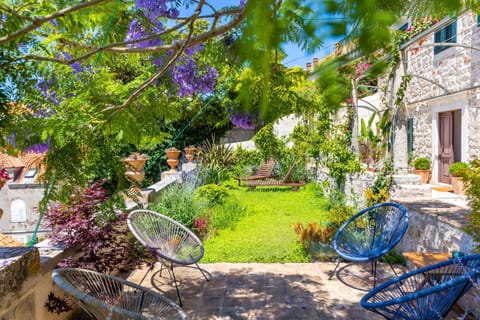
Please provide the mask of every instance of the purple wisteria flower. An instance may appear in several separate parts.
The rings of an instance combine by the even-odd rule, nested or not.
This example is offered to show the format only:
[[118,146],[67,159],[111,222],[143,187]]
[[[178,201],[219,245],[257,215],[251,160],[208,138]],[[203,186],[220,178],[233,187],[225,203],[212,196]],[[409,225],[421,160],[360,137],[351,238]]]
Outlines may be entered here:
[[[125,38],[125,41],[138,41],[138,40],[148,36],[148,34],[155,33],[160,33],[163,29],[163,25],[157,21],[153,27],[150,33],[147,32],[145,27],[137,19],[133,19],[130,23],[129,30]],[[146,40],[132,44],[128,44],[127,47],[132,47],[143,48],[153,46],[158,46],[162,44],[161,38],[154,38],[152,39]]]
[[60,102],[57,96],[56,91],[51,89],[50,86],[54,83],[55,79],[55,78],[54,74],[47,80],[43,79],[45,78],[40,77],[34,87],[42,94],[47,102],[50,102],[54,104],[58,104]]
[[50,146],[50,143],[48,142],[44,143],[41,143],[33,145],[29,147],[25,150],[25,153],[39,153],[39,154],[47,152]]
[[245,129],[255,129],[255,121],[254,117],[250,114],[244,114],[236,113],[230,117],[230,120],[235,127]]
[[[83,71],[83,68],[81,64],[77,61],[69,65],[74,71],[74,73],[78,73]],[[72,60],[72,56],[69,54],[65,52],[62,52],[63,55],[66,60]]]
[[170,68],[170,75],[171,73],[173,83],[178,85],[179,89],[178,95],[181,97],[191,96],[198,93],[206,94],[211,93],[215,90],[216,82],[218,75],[217,70],[210,66],[200,67],[195,59],[195,55],[204,49],[203,45],[198,45],[187,49],[186,49],[183,56],[179,57],[175,65]]
[[4,13],[3,13],[0,18],[0,29],[4,28],[3,27],[3,23],[6,22],[7,18],[7,15]]
[[[156,21],[160,17],[178,17],[179,13],[177,9],[173,7],[177,2],[174,0],[136,0],[136,7],[143,9],[144,15],[152,21]],[[173,8],[169,8],[168,4],[171,4]]]

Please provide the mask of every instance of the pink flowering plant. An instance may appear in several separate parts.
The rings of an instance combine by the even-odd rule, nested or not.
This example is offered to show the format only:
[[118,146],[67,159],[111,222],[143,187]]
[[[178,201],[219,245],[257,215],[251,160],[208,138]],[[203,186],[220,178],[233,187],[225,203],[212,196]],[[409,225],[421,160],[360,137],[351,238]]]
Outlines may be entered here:
[[430,15],[428,15],[415,21],[409,25],[405,31],[400,31],[399,34],[400,41],[407,41],[414,37],[416,35],[431,27],[433,25],[437,23],[438,23],[438,19]]
[[3,169],[0,169],[0,189],[2,188],[6,181],[10,180],[11,178],[11,176],[10,176],[5,168],[1,168]]

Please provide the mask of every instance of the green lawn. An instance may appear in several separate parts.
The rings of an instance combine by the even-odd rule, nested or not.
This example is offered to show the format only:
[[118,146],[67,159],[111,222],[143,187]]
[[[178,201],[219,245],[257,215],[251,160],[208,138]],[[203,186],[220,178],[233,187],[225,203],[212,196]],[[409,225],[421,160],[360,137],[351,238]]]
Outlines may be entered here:
[[315,184],[309,184],[304,188],[300,188],[299,192],[292,192],[290,188],[284,189],[258,189],[252,192],[246,188],[242,188],[232,191],[233,195],[239,200],[240,204],[247,207],[246,215],[240,218],[231,228],[218,231],[217,235],[204,240],[205,254],[202,263],[213,262],[305,262],[310,261],[310,257],[298,242],[292,225],[299,221],[305,224],[314,221],[321,223],[325,220],[325,209],[328,200],[322,196]]

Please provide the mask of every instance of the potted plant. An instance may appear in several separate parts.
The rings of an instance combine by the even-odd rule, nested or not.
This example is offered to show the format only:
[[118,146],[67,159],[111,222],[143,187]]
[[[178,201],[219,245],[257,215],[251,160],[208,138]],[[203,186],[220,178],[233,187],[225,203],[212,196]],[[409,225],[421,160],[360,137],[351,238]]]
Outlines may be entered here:
[[420,158],[416,158],[413,162],[413,166],[414,168],[413,173],[421,176],[421,178],[422,184],[426,184],[429,182],[431,171],[431,163],[429,159],[425,157],[418,157]]
[[449,172],[451,176],[450,179],[452,185],[453,191],[456,194],[463,194],[464,189],[463,180],[463,176],[465,172],[469,169],[469,165],[467,163],[463,162],[454,162],[449,168]]

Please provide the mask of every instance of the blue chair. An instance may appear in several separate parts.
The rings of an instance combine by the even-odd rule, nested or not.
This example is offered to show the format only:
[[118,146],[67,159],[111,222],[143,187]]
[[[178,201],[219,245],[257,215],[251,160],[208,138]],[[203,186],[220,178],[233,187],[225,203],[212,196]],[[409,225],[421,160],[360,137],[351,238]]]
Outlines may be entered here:
[[385,282],[372,290],[361,299],[361,306],[383,316],[387,319],[424,320],[443,319],[458,300],[472,287],[474,282],[479,280],[480,274],[480,255],[476,254],[448,260],[443,262],[418,269]]
[[[372,273],[374,277],[374,281],[373,286],[376,287],[376,274],[377,260],[389,252],[397,245],[404,235],[408,227],[409,216],[405,207],[395,203],[380,203],[364,209],[353,216],[342,225],[336,233],[334,237],[333,244],[335,250],[340,257],[348,261],[361,263],[372,262]],[[338,261],[336,266],[330,275],[330,279],[335,273],[340,262]],[[394,268],[389,264],[396,276]]]

